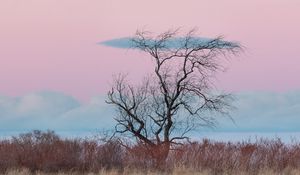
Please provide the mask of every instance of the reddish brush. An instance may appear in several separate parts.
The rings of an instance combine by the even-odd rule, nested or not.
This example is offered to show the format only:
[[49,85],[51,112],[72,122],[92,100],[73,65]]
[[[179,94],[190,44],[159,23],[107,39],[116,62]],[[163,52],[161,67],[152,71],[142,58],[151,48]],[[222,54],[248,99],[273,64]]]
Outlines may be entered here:
[[[23,134],[8,140],[4,140],[0,141],[0,174],[10,169],[18,169],[25,168],[31,171],[56,172],[60,171],[67,172],[73,171],[80,172],[96,172],[105,169],[116,169],[121,172],[127,168],[143,170],[154,170],[161,169],[162,167],[157,167],[155,163],[155,158],[156,150],[150,149],[142,144],[135,145],[125,148],[119,141],[111,141],[104,143],[100,143],[96,140],[70,139],[62,139],[53,132],[49,131],[48,132],[34,131],[30,133]],[[247,142],[233,143],[214,142],[207,140],[200,142],[188,143],[178,146],[171,151],[168,157],[167,162],[163,164],[164,170],[171,170],[177,167],[184,167],[196,171],[209,171],[215,174],[238,172],[247,172],[251,174],[255,174],[266,169],[270,169],[276,172],[282,172],[288,169],[300,169],[300,144],[296,143],[288,145],[283,143],[280,139],[275,140],[259,140],[254,143]]]

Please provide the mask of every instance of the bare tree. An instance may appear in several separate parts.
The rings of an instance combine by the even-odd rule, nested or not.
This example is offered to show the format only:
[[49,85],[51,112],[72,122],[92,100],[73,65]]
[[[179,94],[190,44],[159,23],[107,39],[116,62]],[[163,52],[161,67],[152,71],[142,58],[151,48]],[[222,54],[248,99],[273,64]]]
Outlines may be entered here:
[[150,32],[144,31],[137,31],[136,35],[132,38],[133,47],[150,54],[154,62],[154,71],[153,75],[146,77],[140,86],[134,86],[129,84],[126,80],[124,74],[117,77],[112,88],[108,93],[108,98],[107,103],[115,106],[118,112],[118,116],[114,119],[117,121],[116,129],[116,133],[129,134],[146,146],[155,150],[154,157],[161,162],[166,159],[170,150],[174,144],[178,144],[189,138],[186,134],[190,131],[201,126],[214,126],[216,119],[214,113],[219,113],[226,114],[231,105],[231,95],[224,93],[217,94],[213,85],[212,80],[217,72],[223,70],[222,62],[220,58],[232,54],[236,54],[241,50],[241,46],[235,42],[224,41],[222,37],[211,39],[199,38],[196,34],[196,30],[192,30],[181,36],[178,30],[170,30],[154,37]]

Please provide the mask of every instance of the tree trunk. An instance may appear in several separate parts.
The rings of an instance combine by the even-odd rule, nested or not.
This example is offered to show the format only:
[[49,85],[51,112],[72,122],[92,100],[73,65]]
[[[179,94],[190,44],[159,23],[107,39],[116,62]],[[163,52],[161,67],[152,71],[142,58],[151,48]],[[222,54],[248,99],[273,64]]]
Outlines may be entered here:
[[155,163],[155,167],[159,169],[164,169],[166,166],[167,157],[168,157],[170,149],[170,143],[163,143],[158,145],[157,145],[153,147],[152,151],[152,155],[154,159]]

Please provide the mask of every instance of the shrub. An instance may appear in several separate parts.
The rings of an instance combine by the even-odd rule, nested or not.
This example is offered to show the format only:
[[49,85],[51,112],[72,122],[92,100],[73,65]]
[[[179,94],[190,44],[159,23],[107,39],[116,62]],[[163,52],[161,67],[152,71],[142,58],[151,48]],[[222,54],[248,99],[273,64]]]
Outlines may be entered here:
[[163,169],[157,169],[151,155],[155,153],[155,150],[149,150],[144,144],[137,144],[125,147],[120,141],[115,140],[111,140],[107,142],[99,142],[95,139],[62,139],[52,131],[32,131],[32,132],[20,135],[11,139],[0,140],[0,174],[12,169],[27,169],[32,172],[40,171],[45,172],[97,172],[105,170],[115,170],[119,172],[123,172],[129,169],[139,170],[143,172],[159,170],[169,172],[180,167],[197,172],[209,172],[212,174],[233,174],[237,172],[245,172],[251,174],[257,174],[266,170],[279,173],[285,173],[296,169],[300,169],[300,143],[295,143],[288,145],[283,143],[280,139],[272,140],[259,140],[254,143],[246,142],[233,143],[215,142],[206,139],[201,142],[186,143],[182,145],[176,145],[169,155],[166,164],[163,165]]

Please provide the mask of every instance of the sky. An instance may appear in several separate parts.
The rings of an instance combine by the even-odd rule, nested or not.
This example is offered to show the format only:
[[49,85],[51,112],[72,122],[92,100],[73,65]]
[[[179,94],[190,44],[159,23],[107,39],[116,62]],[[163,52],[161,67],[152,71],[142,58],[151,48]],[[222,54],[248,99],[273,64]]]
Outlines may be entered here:
[[[243,105],[235,114],[240,122],[239,128],[248,129],[246,123],[252,121],[249,130],[257,130],[273,130],[295,130],[300,123],[294,122],[299,115],[300,83],[298,76],[300,72],[299,36],[300,26],[300,0],[249,0],[245,1],[235,0],[189,0],[185,1],[175,0],[154,0],[150,1],[136,0],[85,0],[0,0],[0,122],[1,128],[13,130],[23,128],[55,128],[58,122],[65,125],[60,128],[81,129],[97,128],[94,122],[104,123],[110,120],[96,116],[113,116],[113,112],[102,103],[109,88],[112,75],[121,72],[128,72],[132,80],[138,80],[143,75],[151,71],[150,59],[146,54],[132,50],[109,47],[97,43],[109,40],[132,36],[137,29],[146,29],[159,33],[171,28],[181,27],[185,30],[197,27],[201,36],[209,38],[222,35],[228,40],[240,42],[246,49],[244,53],[232,59],[228,64],[228,71],[219,75],[216,84],[218,88],[238,94],[242,100]],[[264,128],[260,123],[275,117],[268,129]],[[280,128],[280,123],[285,123],[292,128]],[[231,125],[224,124],[224,130],[230,130]],[[57,121],[50,125],[48,121]],[[90,118],[84,118],[88,113]],[[46,114],[48,110],[54,112]]]

